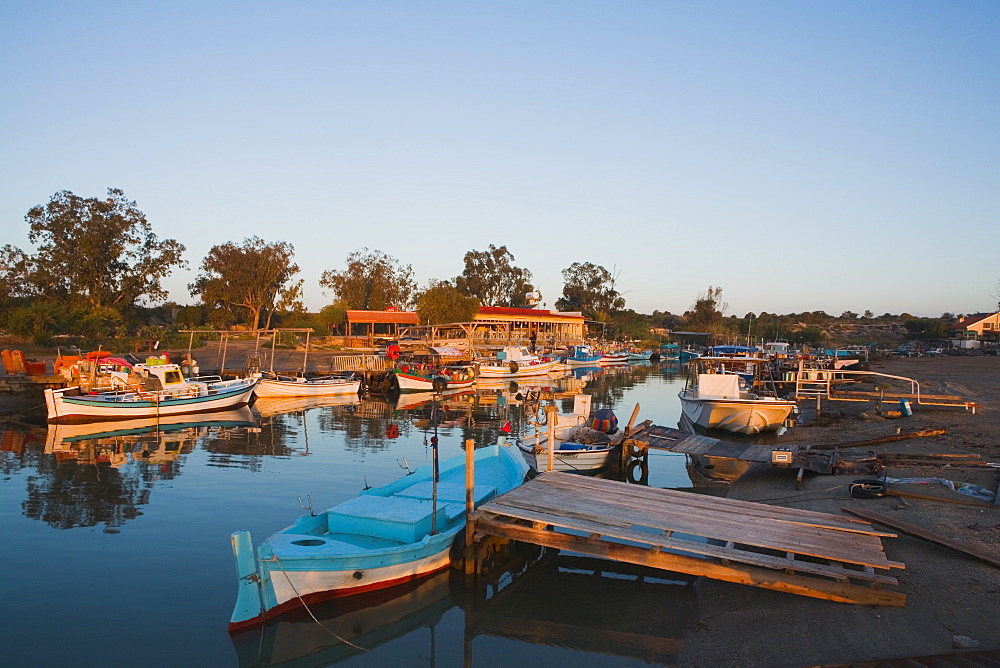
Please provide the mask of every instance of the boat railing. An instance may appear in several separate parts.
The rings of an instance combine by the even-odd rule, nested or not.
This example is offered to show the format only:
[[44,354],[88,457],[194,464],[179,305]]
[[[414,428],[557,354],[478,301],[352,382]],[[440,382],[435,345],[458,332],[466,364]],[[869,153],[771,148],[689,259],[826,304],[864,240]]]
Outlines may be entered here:
[[330,358],[330,371],[382,371],[390,369],[393,365],[393,361],[384,355],[335,355]]

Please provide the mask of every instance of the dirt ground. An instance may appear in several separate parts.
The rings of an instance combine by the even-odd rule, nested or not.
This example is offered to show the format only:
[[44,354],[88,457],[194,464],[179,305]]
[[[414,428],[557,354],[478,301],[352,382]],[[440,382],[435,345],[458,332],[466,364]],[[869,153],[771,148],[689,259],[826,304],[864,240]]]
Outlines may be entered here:
[[[688,666],[769,666],[844,663],[953,652],[968,637],[982,650],[1000,650],[1000,569],[948,548],[903,535],[882,540],[888,559],[905,563],[905,569],[892,571],[907,599],[905,607],[854,606],[703,579],[698,584],[700,621],[684,637],[679,663]],[[939,454],[975,454],[984,462],[1000,462],[1000,356],[959,357],[943,356],[889,360],[873,367],[873,371],[918,379],[923,394],[959,395],[979,404],[975,414],[959,408],[913,406],[913,416],[887,420],[877,416],[872,403],[825,402],[818,417],[808,409],[815,402],[805,402],[801,421],[778,441],[806,445],[850,442],[927,429],[946,429],[943,435],[892,442],[872,448],[879,453]],[[859,476],[806,474],[802,491],[795,490],[795,471],[766,468],[747,472],[731,486],[728,497],[810,510],[840,514],[842,506],[873,510],[1000,555],[1000,505],[984,508],[935,501],[895,498],[851,499],[847,486]],[[1000,486],[1000,468],[935,465],[887,469],[892,477],[936,477],[975,484],[994,491]],[[0,420],[45,421],[40,397],[0,395]],[[203,369],[217,367],[212,348],[195,351]],[[911,490],[957,497],[940,485],[909,486]],[[324,354],[312,355],[310,367],[323,372]],[[229,359],[245,360],[246,351],[229,348]],[[301,353],[284,351],[288,365],[301,360]],[[670,614],[669,610],[654,610],[650,614]],[[886,404],[881,409],[900,408]]]
[[[892,589],[907,594],[906,607],[896,608],[848,605],[702,579],[699,583],[701,620],[696,632],[685,635],[680,663],[689,666],[801,665],[857,662],[954,652],[960,635],[978,642],[978,649],[1000,650],[1000,569],[961,553],[901,534],[882,540],[888,559],[905,563],[905,570],[893,570],[900,584]],[[871,370],[920,380],[922,393],[960,395],[979,404],[975,415],[960,408],[914,407],[913,416],[883,420],[874,415],[872,403],[828,402],[821,409],[833,415],[811,422],[804,420],[780,439],[785,442],[802,444],[843,443],[919,430],[945,428],[945,435],[907,440],[877,446],[877,452],[920,454],[955,453],[979,455],[984,462],[1000,462],[1000,356],[964,357],[943,356],[889,360]],[[838,514],[844,506],[875,511],[993,552],[1000,559],[1000,505],[984,508],[933,501],[894,498],[856,499],[849,497],[848,484],[859,476],[806,475],[802,491],[795,491],[793,471],[750,470],[733,484],[728,497]],[[907,468],[891,466],[886,472],[893,477],[936,477],[971,483],[996,491],[1000,483],[1000,468],[936,465]],[[961,498],[940,485],[908,485],[909,490]]]

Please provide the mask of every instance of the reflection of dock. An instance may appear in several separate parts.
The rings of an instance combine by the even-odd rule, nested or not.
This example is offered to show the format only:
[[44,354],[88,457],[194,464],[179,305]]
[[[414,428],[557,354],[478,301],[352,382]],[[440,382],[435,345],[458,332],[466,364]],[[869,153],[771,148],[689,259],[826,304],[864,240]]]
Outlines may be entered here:
[[554,472],[549,472],[481,506],[471,517],[476,535],[492,535],[582,554],[839,602],[901,606],[905,601],[904,594],[879,590],[879,586],[896,584],[896,578],[875,571],[903,567],[885,557],[880,538],[894,535],[874,531],[868,523],[834,515],[633,485]]

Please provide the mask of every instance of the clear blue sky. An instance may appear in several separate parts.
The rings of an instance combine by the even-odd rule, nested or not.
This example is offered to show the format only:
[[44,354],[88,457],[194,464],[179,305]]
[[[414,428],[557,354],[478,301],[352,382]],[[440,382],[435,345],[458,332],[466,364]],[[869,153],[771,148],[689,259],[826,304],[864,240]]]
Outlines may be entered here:
[[186,287],[211,246],[252,236],[293,243],[313,310],[329,302],[317,285],[323,269],[342,269],[348,252],[368,246],[412,264],[420,284],[460,274],[465,251],[505,244],[537,282],[549,307],[562,293],[561,269],[583,260],[613,269],[630,308],[684,312],[709,285],[722,287],[729,314],[847,310],[935,315],[992,309],[1000,273],[1000,136],[1000,2],[666,2],[59,2],[6,0],[0,4],[0,232],[0,241],[29,249],[24,213],[62,189],[90,197],[119,186],[147,215],[157,234],[184,242],[191,268],[167,279],[175,300],[191,303]]

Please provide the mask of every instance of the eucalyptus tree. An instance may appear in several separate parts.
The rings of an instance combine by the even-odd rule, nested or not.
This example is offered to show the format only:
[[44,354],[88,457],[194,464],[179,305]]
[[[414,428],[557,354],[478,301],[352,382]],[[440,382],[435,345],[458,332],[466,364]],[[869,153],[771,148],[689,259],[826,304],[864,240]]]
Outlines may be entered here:
[[615,288],[615,280],[611,273],[602,266],[588,262],[582,263],[576,262],[562,271],[564,283],[562,297],[555,302],[556,308],[565,311],[579,311],[592,318],[601,313],[612,315],[625,307],[625,300]]
[[295,247],[284,241],[269,243],[255,236],[246,239],[240,244],[229,242],[214,246],[203,260],[199,275],[188,287],[192,296],[199,296],[206,305],[217,308],[232,308],[245,311],[250,328],[259,328],[262,312],[267,311],[268,319],[264,326],[269,326],[271,316],[276,309],[294,307],[300,299],[303,280],[293,280],[300,267],[292,261]]
[[29,226],[29,241],[37,246],[34,255],[9,245],[0,250],[0,282],[9,295],[41,298],[64,303],[84,304],[93,309],[123,309],[145,301],[150,302],[164,299],[168,295],[159,282],[175,268],[188,265],[182,258],[185,247],[174,239],[159,239],[142,211],[118,189],[109,188],[104,198],[78,196],[69,191],[57,191],[45,205],[36,205],[27,212],[25,219]]
[[440,324],[472,321],[480,305],[476,298],[464,294],[449,282],[441,281],[434,284],[419,295],[417,299],[417,309],[421,324]]
[[488,250],[483,251],[471,250],[465,254],[463,273],[454,279],[455,287],[462,293],[476,299],[482,306],[526,307],[529,303],[528,294],[536,291],[532,283],[532,273],[526,269],[513,265],[515,259],[505,245],[498,247],[490,243]]
[[351,309],[374,310],[382,310],[389,307],[402,308],[409,307],[416,291],[416,286],[411,265],[403,265],[395,258],[379,250],[370,250],[366,247],[347,255],[345,270],[324,270],[319,282],[323,288],[332,292],[335,298],[343,302]]

